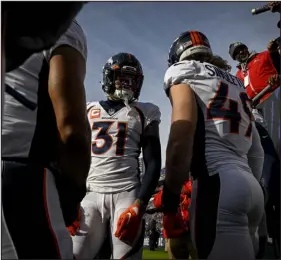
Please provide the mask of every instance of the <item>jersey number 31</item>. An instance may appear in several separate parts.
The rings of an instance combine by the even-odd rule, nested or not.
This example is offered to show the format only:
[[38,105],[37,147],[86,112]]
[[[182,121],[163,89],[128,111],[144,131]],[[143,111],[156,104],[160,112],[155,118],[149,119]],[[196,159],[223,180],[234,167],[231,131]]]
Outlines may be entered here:
[[[95,140],[92,144],[92,152],[97,155],[101,155],[105,153],[111,149],[114,141],[113,140],[112,136],[108,133],[110,129],[112,126],[116,121],[101,121],[99,122],[94,122],[92,129],[93,130],[98,130],[98,134],[97,135],[96,140],[103,140],[103,144],[101,146],[96,144],[98,143]],[[120,156],[124,155],[125,145],[127,134],[127,123],[125,122],[118,122],[117,124],[117,128],[118,130],[116,138],[117,138],[116,145],[116,150],[115,154],[116,156]]]
[[[207,109],[207,119],[218,120],[228,120],[230,124],[230,133],[239,134],[239,127],[241,120],[241,115],[238,110],[238,102],[234,100],[228,98],[228,92],[229,88],[228,84],[221,82],[215,96],[210,103]],[[249,123],[245,135],[246,137],[250,137],[252,133],[252,123],[253,117],[249,105],[251,101],[250,100],[245,92],[241,92],[239,96],[243,107],[244,112],[245,112],[249,119]],[[225,103],[228,99],[229,103],[229,107],[225,109]]]

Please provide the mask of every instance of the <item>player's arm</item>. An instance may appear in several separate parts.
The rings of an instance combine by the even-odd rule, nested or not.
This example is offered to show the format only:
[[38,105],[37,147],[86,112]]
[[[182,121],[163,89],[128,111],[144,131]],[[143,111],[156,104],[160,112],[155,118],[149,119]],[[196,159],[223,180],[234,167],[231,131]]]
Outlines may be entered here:
[[161,167],[161,148],[159,136],[159,129],[160,117],[161,115],[159,109],[153,105],[149,105],[148,110],[149,113],[147,113],[145,127],[142,136],[142,140],[143,158],[145,166],[145,172],[142,181],[141,189],[135,202],[120,215],[117,222],[117,227],[116,231],[114,235],[120,240],[130,245],[133,245],[139,229],[142,222],[142,217],[145,212],[148,203],[157,186],[160,175]]
[[252,145],[249,151],[247,156],[248,158],[248,163],[251,169],[253,174],[258,181],[260,181],[262,175],[264,159],[264,152],[261,143],[260,137],[258,132],[254,123],[252,123]]
[[188,84],[183,83],[181,84],[173,85],[170,89],[170,93],[169,97],[172,105],[172,119],[166,154],[166,167],[165,184],[174,194],[180,194],[184,182],[188,180],[193,148],[193,142],[197,120],[197,106],[195,96],[193,91]]
[[164,80],[164,89],[172,105],[172,119],[166,153],[166,167],[165,180],[163,186],[163,190],[162,203],[165,211],[177,212],[180,201],[180,195],[182,187],[185,181],[188,181],[190,166],[193,151],[193,142],[197,121],[197,104],[195,99],[195,95],[191,87],[192,82],[196,71],[195,64],[191,61],[185,61],[170,66],[165,75]]
[[160,140],[159,133],[160,111],[159,114],[159,120],[155,120],[148,125],[144,130],[142,142],[143,156],[145,167],[145,172],[143,177],[140,191],[137,202],[142,206],[143,213],[145,209],[157,186],[160,175],[161,169],[161,145]]
[[50,54],[49,59],[50,72],[49,73],[49,92],[56,117],[57,125],[61,141],[61,147],[59,162],[60,169],[63,176],[67,181],[75,186],[81,187],[85,185],[86,179],[90,165],[90,128],[86,114],[86,104],[84,84],[86,69],[86,39],[79,34],[80,27],[74,24],[74,28],[69,31],[59,40],[59,44],[55,46]]

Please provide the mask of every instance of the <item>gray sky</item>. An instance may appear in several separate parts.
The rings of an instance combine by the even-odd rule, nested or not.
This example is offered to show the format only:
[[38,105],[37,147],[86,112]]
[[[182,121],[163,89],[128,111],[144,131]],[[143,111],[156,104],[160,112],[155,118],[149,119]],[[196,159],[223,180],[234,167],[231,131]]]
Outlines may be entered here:
[[165,152],[170,125],[171,111],[170,104],[163,90],[163,80],[167,65],[168,51],[173,41],[181,33],[188,30],[198,30],[202,32],[208,37],[214,53],[220,55],[232,65],[232,73],[236,73],[235,64],[228,55],[228,48],[231,42],[241,41],[247,44],[250,50],[261,51],[265,50],[270,39],[275,38],[280,34],[276,25],[279,18],[278,14],[273,14],[269,12],[255,16],[251,15],[251,9],[265,4],[265,2],[89,2],[83,9],[78,16],[77,20],[84,30],[88,41],[88,51],[87,72],[85,84],[87,97],[87,101],[103,100],[105,97],[101,88],[102,68],[109,57],[119,52],[129,52],[135,55],[140,61],[143,67],[145,77],[141,95],[139,101],[152,102],[159,106],[162,114],[162,122],[160,126],[160,131],[162,147],[163,165],[165,160]]

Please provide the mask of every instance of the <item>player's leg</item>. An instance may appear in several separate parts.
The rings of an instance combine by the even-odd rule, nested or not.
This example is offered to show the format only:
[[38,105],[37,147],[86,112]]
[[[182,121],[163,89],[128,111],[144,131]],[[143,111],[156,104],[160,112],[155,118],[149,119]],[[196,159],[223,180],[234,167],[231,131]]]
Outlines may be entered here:
[[169,245],[168,247],[168,251],[169,259],[187,259],[189,258],[189,254],[188,241],[188,234],[186,233],[181,236],[177,238],[170,238],[168,241]]
[[267,246],[268,235],[267,231],[266,218],[266,214],[264,210],[264,212],[263,217],[259,225],[258,229],[259,243],[259,247],[258,254],[256,256],[257,259],[262,259],[264,258]]
[[8,230],[3,213],[3,209],[2,208],[1,217],[1,232],[2,236],[1,240],[1,258],[4,259],[18,259],[18,257],[13,243],[9,233]]
[[[252,201],[251,205],[251,209],[248,213],[249,231],[252,239],[255,252],[255,255],[257,255],[259,251],[259,246],[263,244],[259,244],[259,236],[266,244],[267,240],[267,235],[266,218],[264,206],[264,194],[261,186],[259,182],[249,181],[250,186],[251,184]],[[262,196],[260,195],[261,193],[262,191]],[[249,177],[252,175],[248,176]],[[259,218],[257,217],[260,216]]]
[[95,257],[95,259],[111,259],[112,251],[111,235],[110,228],[110,224],[108,223],[106,232],[106,236],[104,241],[99,251]]
[[[15,247],[8,230],[3,212],[3,208],[2,207],[1,214],[1,232],[2,236],[1,247],[1,258],[4,259],[18,259],[18,258]],[[4,170],[3,167],[1,167],[2,171]],[[1,164],[3,165],[2,161]]]
[[137,189],[134,189],[116,194],[113,195],[113,203],[112,208],[114,212],[114,215],[111,229],[112,237],[113,255],[113,259],[121,259],[126,256],[129,256],[125,258],[128,259],[141,259],[142,257],[142,244],[139,240],[141,237],[142,225],[140,228],[139,236],[136,241],[136,245],[132,247],[121,241],[117,238],[114,235],[115,232],[117,227],[117,222],[119,217],[122,213],[124,211],[133,204],[137,197],[139,191],[138,187]]
[[188,241],[188,246],[189,252],[191,259],[198,259],[197,252],[192,242],[191,237],[189,234]]
[[[246,260],[255,259],[255,253],[252,238],[262,217],[263,211],[263,194],[259,184],[250,172],[246,172],[238,167],[233,166],[223,170],[222,172],[211,177],[203,177],[193,183],[192,198],[190,209],[191,216],[190,221],[192,233],[192,238],[197,250],[198,258],[211,260],[212,259],[237,259]],[[252,212],[248,222],[248,212]],[[249,229],[251,225],[251,234]]]
[[168,247],[169,245],[168,240],[169,239],[165,238],[165,249],[164,247],[165,252],[168,252]]
[[109,219],[102,215],[103,206],[105,202],[105,195],[93,192],[88,192],[84,198],[81,203],[81,210],[80,229],[77,234],[77,235],[72,237],[73,245],[73,252],[77,259],[93,259],[98,253],[103,243],[106,236],[107,224],[107,219]]
[[190,232],[186,232],[181,236],[177,238],[173,238],[168,240],[168,245],[167,250],[169,255],[169,259],[188,259],[189,255],[191,258],[192,259],[198,259],[197,255],[196,250],[193,245],[191,240],[191,236]]
[[2,174],[2,193],[3,211],[9,232],[13,241],[19,258],[24,259],[70,259],[73,257],[72,248],[72,242],[68,232],[65,226],[63,217],[60,206],[59,198],[54,177],[50,170],[45,170],[38,166],[24,164],[5,161]]

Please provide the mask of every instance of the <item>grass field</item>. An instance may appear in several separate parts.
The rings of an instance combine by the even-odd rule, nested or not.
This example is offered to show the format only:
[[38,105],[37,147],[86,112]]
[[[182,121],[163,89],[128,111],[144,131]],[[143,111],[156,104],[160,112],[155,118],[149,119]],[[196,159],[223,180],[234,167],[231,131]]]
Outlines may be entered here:
[[151,251],[147,248],[144,248],[143,251],[143,258],[141,259],[169,259],[168,254],[168,253],[164,251],[164,248],[157,248],[156,251]]
[[[143,251],[143,255],[142,259],[147,259],[145,260],[153,259],[157,259],[162,260],[169,259],[168,254],[168,253],[164,251],[164,248],[159,248],[155,250],[157,251],[151,251],[147,248],[144,248]],[[281,258],[276,258],[274,251],[273,245],[269,244],[268,243],[268,247],[266,251],[265,259],[279,259]],[[189,259],[191,259],[190,257]]]

